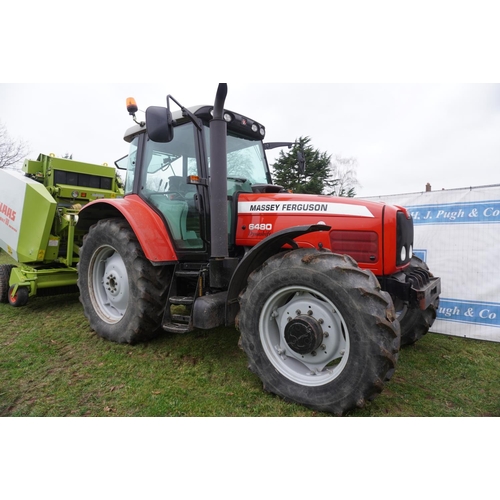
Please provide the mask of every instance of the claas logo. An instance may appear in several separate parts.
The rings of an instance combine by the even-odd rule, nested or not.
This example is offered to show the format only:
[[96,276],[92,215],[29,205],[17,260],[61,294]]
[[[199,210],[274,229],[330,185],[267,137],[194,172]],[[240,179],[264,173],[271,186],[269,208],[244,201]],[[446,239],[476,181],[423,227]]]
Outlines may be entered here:
[[11,220],[11,221],[15,221],[16,217],[16,212],[7,205],[3,203],[0,202],[0,214],[3,214],[7,216],[7,218]]

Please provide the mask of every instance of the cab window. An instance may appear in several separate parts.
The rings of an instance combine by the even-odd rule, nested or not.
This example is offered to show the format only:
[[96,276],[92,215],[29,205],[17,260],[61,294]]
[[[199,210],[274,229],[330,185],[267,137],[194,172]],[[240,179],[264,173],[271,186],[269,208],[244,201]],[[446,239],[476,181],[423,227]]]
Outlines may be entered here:
[[188,175],[198,175],[198,166],[196,158],[195,139],[193,125],[189,123],[176,128],[173,141],[162,144],[148,140],[145,147],[144,165],[148,168],[145,168],[141,185],[141,195],[164,216],[177,249],[203,249],[200,227],[200,216],[196,202],[197,190],[196,186],[188,183]]

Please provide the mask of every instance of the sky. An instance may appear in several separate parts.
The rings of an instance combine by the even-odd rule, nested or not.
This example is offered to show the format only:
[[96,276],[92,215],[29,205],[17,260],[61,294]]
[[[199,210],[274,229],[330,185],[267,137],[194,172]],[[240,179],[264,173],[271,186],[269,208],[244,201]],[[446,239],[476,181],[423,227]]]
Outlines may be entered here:
[[[330,2],[326,13],[324,1],[311,0],[307,2],[254,0],[241,15],[228,0],[200,3],[195,10],[183,2],[160,4],[146,0],[140,6],[126,1],[119,10],[114,5],[90,0],[84,9],[69,12],[62,0],[33,3],[27,16],[21,2],[4,6],[5,22],[0,33],[0,47],[4,48],[0,68],[0,119],[12,138],[28,141],[32,158],[40,153],[73,154],[73,158],[87,162],[112,164],[128,152],[122,135],[132,123],[124,105],[127,97],[135,97],[141,111],[152,105],[165,105],[167,93],[186,106],[213,103],[218,81],[225,79],[230,87],[226,107],[265,124],[268,142],[291,142],[302,136],[310,136],[312,146],[328,154],[357,159],[358,196],[380,196],[424,191],[427,182],[436,190],[500,184],[500,67],[497,63],[500,37],[494,0],[477,0],[473,3],[442,0],[421,0],[417,5],[395,0]],[[279,152],[275,150],[267,157],[272,165]],[[289,80],[302,83],[280,83]]]
[[[500,183],[500,84],[391,84],[305,83],[228,83],[229,89],[226,108],[250,117],[265,125],[269,142],[293,141],[302,136],[310,136],[312,146],[333,156],[354,157],[358,162],[357,176],[361,186],[357,188],[357,196],[373,196],[424,191],[427,182],[436,190],[495,184]],[[138,118],[149,105],[165,106],[167,94],[173,95],[184,106],[213,103],[218,83],[190,84],[172,82],[163,84],[120,83],[114,84],[0,83],[0,119],[12,139],[22,139],[29,143],[30,157],[34,158],[40,153],[62,155],[70,152],[74,159],[92,163],[112,163],[128,153],[128,146],[123,140],[124,131],[134,123],[126,110],[126,97],[136,97],[140,110]],[[273,163],[279,151],[275,151],[267,158]]]

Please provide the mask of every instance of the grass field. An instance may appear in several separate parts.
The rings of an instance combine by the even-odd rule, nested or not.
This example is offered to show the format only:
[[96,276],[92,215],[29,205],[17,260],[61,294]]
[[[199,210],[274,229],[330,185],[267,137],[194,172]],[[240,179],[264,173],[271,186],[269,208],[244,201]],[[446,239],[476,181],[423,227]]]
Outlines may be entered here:
[[[263,391],[259,379],[248,371],[245,354],[238,348],[238,333],[235,329],[221,328],[207,332],[198,331],[185,335],[165,335],[153,342],[133,347],[114,344],[101,339],[89,328],[76,294],[59,297],[31,299],[26,307],[17,309],[0,303],[0,416],[24,417],[29,416],[84,416],[155,417],[174,416],[197,417],[262,417],[327,416],[284,401]],[[402,350],[396,374],[380,396],[365,409],[350,413],[354,417],[438,416],[455,417],[500,416],[500,344],[429,334],[417,344]],[[8,262],[7,254],[1,253],[0,262]]]

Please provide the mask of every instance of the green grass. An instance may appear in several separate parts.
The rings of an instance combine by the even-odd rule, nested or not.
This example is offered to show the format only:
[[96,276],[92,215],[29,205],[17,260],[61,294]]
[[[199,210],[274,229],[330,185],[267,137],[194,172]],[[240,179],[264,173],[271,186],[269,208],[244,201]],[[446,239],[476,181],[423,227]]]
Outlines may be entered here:
[[[153,417],[157,416],[230,417],[265,416],[269,417],[326,416],[265,393],[258,378],[248,371],[246,357],[237,345],[239,336],[236,330],[221,328],[208,332],[197,331],[186,335],[165,335],[155,341],[134,347],[118,345],[100,339],[89,327],[76,294],[59,297],[31,299],[26,307],[17,309],[0,303],[0,416],[76,416]],[[500,344],[429,334],[417,344],[402,350],[396,374],[380,396],[365,408],[352,413],[353,417],[424,416],[500,416]],[[7,254],[1,253],[0,262],[8,262]]]

